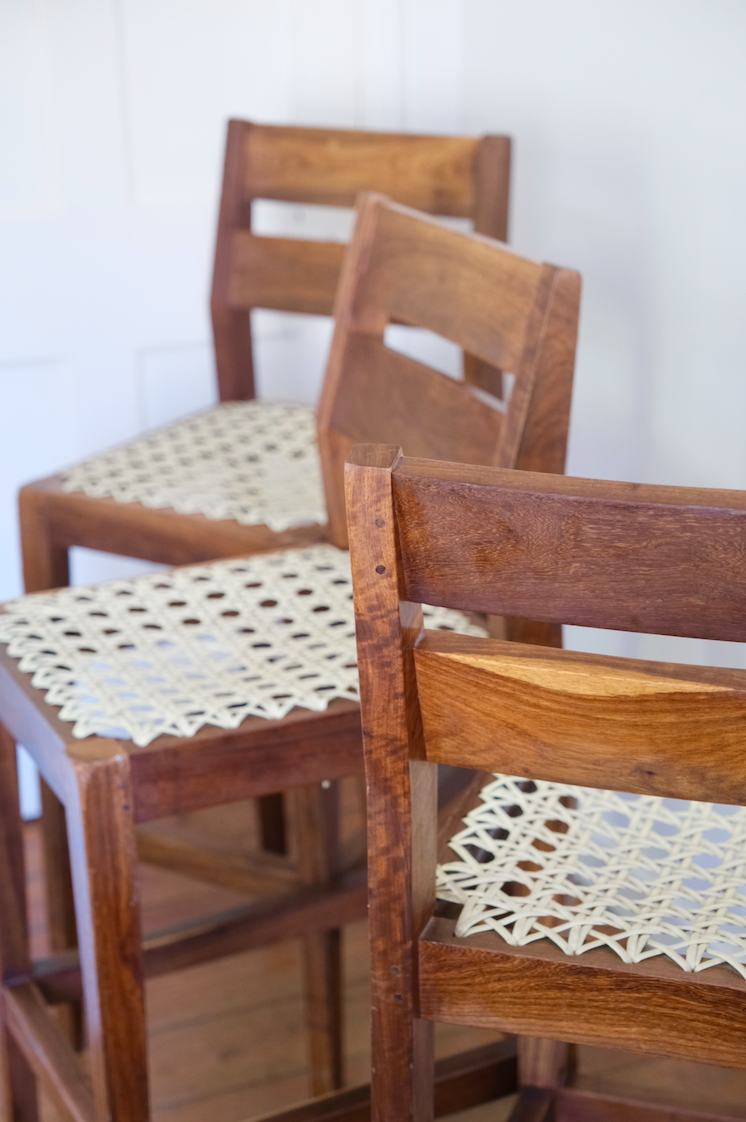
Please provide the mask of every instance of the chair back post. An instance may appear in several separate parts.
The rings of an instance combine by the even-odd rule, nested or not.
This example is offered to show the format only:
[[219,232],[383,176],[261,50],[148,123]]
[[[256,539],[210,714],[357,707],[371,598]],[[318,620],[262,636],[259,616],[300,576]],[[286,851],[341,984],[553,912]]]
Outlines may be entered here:
[[[509,137],[497,136],[484,136],[479,142],[474,163],[474,231],[504,242],[508,242],[508,219],[511,160],[511,143]],[[464,357],[464,380],[499,398],[503,397],[503,383],[502,372],[473,355],[466,353]]]
[[250,122],[233,119],[228,122],[222,192],[219,213],[210,305],[212,322],[219,397],[220,401],[249,400],[255,397],[252,338],[249,307],[235,307],[230,300],[230,288],[232,273],[232,250],[236,229],[250,227],[250,205],[245,207],[243,178],[244,152],[247,139],[252,127]]
[[[229,121],[211,301],[220,400],[245,400],[254,396],[250,317],[252,307],[314,314],[331,315],[345,247],[339,243],[288,237],[265,237],[252,234],[252,201],[256,199],[352,207],[360,190],[380,191],[425,212],[473,219],[480,232],[503,240],[506,236],[510,178],[510,139],[496,136],[477,138],[377,133],[349,130],[256,125],[239,119]],[[485,367],[486,388],[499,395],[499,372]]]
[[416,994],[416,940],[432,912],[435,892],[437,769],[418,759],[410,759],[422,737],[414,678],[413,649],[423,630],[421,606],[400,603],[398,550],[391,474],[402,456],[396,446],[357,446],[346,463],[345,473],[348,510],[355,512],[350,522],[350,546],[355,588],[355,608],[368,790],[373,796],[367,807],[369,862],[369,899],[375,902],[371,915],[373,1122],[409,1119],[425,1120],[433,1115],[433,1024],[418,1017]]

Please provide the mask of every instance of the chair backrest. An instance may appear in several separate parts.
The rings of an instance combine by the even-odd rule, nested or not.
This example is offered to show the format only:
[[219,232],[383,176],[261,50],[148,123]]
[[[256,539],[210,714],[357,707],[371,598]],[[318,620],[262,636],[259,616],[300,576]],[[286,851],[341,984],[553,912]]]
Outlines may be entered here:
[[[319,440],[332,542],[344,547],[347,535],[344,501],[344,460],[353,445],[362,441],[400,444],[408,455],[561,473],[564,469],[580,297],[580,277],[576,272],[530,261],[511,252],[503,244],[479,235],[455,231],[442,222],[373,194],[360,197],[356,227],[342,271],[335,310],[335,331],[318,412]],[[392,320],[423,328],[449,339],[481,362],[513,373],[515,380],[507,405],[463,381],[458,381],[386,346],[383,331]]]
[[[434,214],[471,218],[477,231],[504,241],[507,237],[510,161],[510,139],[501,135],[472,138],[379,133],[348,130],[256,125],[242,120],[229,121],[211,301],[220,400],[240,400],[254,397],[254,385],[249,311],[258,308],[331,315],[345,247],[341,244],[293,238],[257,236],[252,231],[252,202],[258,198],[352,208],[359,191],[378,191],[412,207]],[[479,383],[494,384],[494,375],[469,360],[466,376]]]
[[[410,1117],[402,1105],[420,1095],[412,1067],[425,1029],[416,1016],[417,941],[434,905],[436,762],[582,786],[746,805],[743,747],[746,724],[746,672],[578,654],[422,630],[421,603],[489,613],[527,614],[544,621],[712,639],[746,641],[746,493],[601,482],[403,458],[397,447],[365,446],[353,450],[346,471],[368,794],[374,1054],[381,1074],[374,1079],[374,1118]],[[469,994],[463,993],[462,1017],[468,1023]]]

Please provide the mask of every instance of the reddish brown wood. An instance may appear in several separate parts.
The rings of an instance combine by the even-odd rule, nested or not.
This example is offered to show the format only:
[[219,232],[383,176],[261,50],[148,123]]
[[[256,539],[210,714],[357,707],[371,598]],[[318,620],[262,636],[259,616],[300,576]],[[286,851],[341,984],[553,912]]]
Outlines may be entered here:
[[0,1044],[5,1055],[0,1062],[0,1077],[6,1117],[12,1122],[37,1122],[38,1112],[35,1081],[32,1068],[10,1029],[7,1005],[4,998],[5,986],[14,979],[28,977],[31,970],[28,937],[23,847],[16,767],[16,744],[6,729],[0,724],[0,970],[2,974],[3,995],[0,999]]
[[[743,775],[743,728],[746,717],[746,671],[731,671],[581,654],[431,632],[418,648],[415,660],[428,759],[438,763],[604,788],[718,802],[746,803],[746,786]],[[718,769],[703,768],[702,744],[718,758]]]
[[103,1119],[109,1115],[114,1122],[141,1122],[149,1115],[141,934],[134,826],[134,793],[129,759],[115,742],[96,737],[92,743],[81,740],[71,754],[75,783],[66,807],[82,972],[88,1053],[98,1116]]
[[90,1082],[70,1045],[57,1024],[53,1020],[37,987],[30,982],[3,989],[3,1006],[8,1028],[14,1039],[15,1044],[62,1116],[74,1122],[94,1122],[103,1116],[97,1114]]
[[[360,868],[346,873],[325,886],[309,886],[287,894],[264,899],[236,909],[175,924],[151,933],[143,942],[143,969],[145,977],[155,977],[287,939],[300,938],[310,933],[323,932],[335,925],[342,926],[366,917],[367,911],[366,869]],[[32,975],[49,1002],[56,1003],[78,997],[82,992],[80,957],[75,949],[35,962]]]
[[[514,467],[522,456],[544,470],[563,470],[580,290],[578,274],[525,260],[489,239],[457,233],[434,220],[371,194],[361,199],[355,233],[344,263],[335,308],[336,327],[318,413],[319,444],[325,483],[330,539],[341,547],[347,543],[343,496],[340,487],[340,467],[354,440],[391,443],[433,458]],[[515,371],[515,385],[504,415],[478,398],[471,389],[385,347],[383,331],[392,318],[439,333],[489,363]],[[547,393],[555,413],[535,408],[534,394]]]
[[713,1113],[693,1108],[689,1110],[679,1106],[667,1106],[660,1104],[652,1104],[574,1088],[562,1088],[557,1092],[554,1110],[555,1122],[742,1122],[742,1116],[738,1118],[731,1114]]
[[[473,217],[481,232],[503,238],[508,207],[510,143],[507,137],[464,138],[268,126],[232,119],[228,130],[211,299],[220,400],[243,400],[255,397],[250,312],[255,306],[331,315],[344,249],[340,244],[257,236],[251,230],[251,201],[262,198],[352,207],[361,190],[378,190],[428,212]],[[216,522],[197,516],[91,498],[81,493],[63,494],[56,478],[29,485],[21,494],[22,543],[27,592],[67,584],[67,547],[79,545],[172,565],[304,544],[324,536],[323,526],[275,534],[263,526],[243,527],[231,521]]]
[[[148,946],[142,966],[133,875],[132,824],[227,802],[267,796],[361,772],[360,711],[354,702],[334,701],[323,714],[296,709],[280,722],[249,717],[236,731],[205,727],[192,738],[161,737],[144,749],[96,737],[77,742],[12,659],[0,651],[0,710],[14,735],[28,745],[52,789],[66,804],[76,868],[74,879],[83,976],[98,1107],[108,1098],[127,1119],[143,1111],[146,1096],[141,977],[159,958],[163,969],[199,961],[275,933],[299,932],[297,916],[308,916],[308,990],[315,1065],[326,1087],[340,1080],[340,1023],[337,1010],[338,924],[359,906],[359,898],[329,879],[336,860],[329,849],[334,831],[321,844],[321,815],[304,811],[298,794],[288,825],[303,858],[309,867],[302,877],[327,896],[267,903],[267,910],[201,932],[166,938],[159,948]],[[320,439],[326,466],[334,463],[333,504],[338,526],[345,507],[340,490],[342,458],[363,423],[372,436],[407,436],[415,449],[442,456],[471,454],[483,462],[506,461],[518,455],[554,314],[554,295],[561,279],[557,270],[529,262],[480,236],[461,234],[373,195],[362,202],[352,250],[345,260],[334,345],[320,418]],[[388,315],[431,326],[487,361],[516,360],[516,387],[505,418],[476,397],[469,386],[456,385],[430,369],[384,351],[380,334]],[[397,799],[412,792],[416,806],[414,863],[401,875],[419,888],[410,901],[412,921],[419,928],[430,915],[434,882],[423,874],[435,852],[435,773],[424,759],[396,774]],[[395,1060],[406,1068],[419,1055],[416,1085],[403,1075],[412,1103],[432,1100],[432,1026],[417,1018]],[[54,482],[27,489],[30,503],[47,503],[67,541],[73,541],[72,524],[85,525],[84,504],[68,503]],[[345,392],[347,379],[361,379],[365,355],[391,391],[401,379],[402,391],[385,412],[362,385],[362,411]],[[416,610],[406,624],[400,668],[407,691],[415,690],[412,647],[422,627]],[[396,1007],[416,966],[410,948],[404,955],[404,974],[388,976],[388,1000]],[[100,867],[122,872],[105,890],[90,862],[95,851]],[[151,511],[163,525],[161,540],[179,541],[175,521]],[[574,346],[574,326],[563,320],[567,344],[565,360]],[[126,813],[117,791],[119,780],[130,787]],[[120,533],[112,502],[106,506],[112,534]],[[77,965],[69,960],[57,967],[69,977]],[[384,471],[387,504],[391,501],[389,471]],[[504,433],[510,433],[512,453],[501,444]],[[65,989],[59,977],[46,988]],[[434,284],[432,270],[440,270],[442,283]],[[135,516],[126,531],[137,534]],[[399,595],[389,576],[389,595]],[[401,267],[411,288],[402,287]],[[395,550],[387,571],[394,574]],[[402,241],[410,256],[401,258]]]
[[[606,658],[440,634],[411,635],[417,600],[472,611],[535,612],[547,619],[641,630],[744,639],[741,567],[746,499],[743,493],[635,486],[405,459],[391,446],[358,446],[348,458],[347,477],[370,822],[369,846],[374,1009],[379,1019],[374,1042],[373,1117],[427,1120],[430,1107],[411,1090],[429,1075],[428,1058],[409,1052],[413,1070],[406,1085],[395,1056],[412,1036],[417,1017],[507,1031],[534,1038],[522,1046],[522,1087],[512,1120],[549,1118],[561,1096],[568,1041],[647,1052],[730,1067],[746,1067],[745,980],[724,964],[690,975],[663,955],[626,965],[608,948],[567,956],[548,939],[513,948],[493,931],[456,939],[450,904],[420,928],[432,890],[432,863],[421,865],[417,849],[426,828],[418,785],[427,760],[477,768],[496,768],[537,778],[741,804],[744,672]],[[414,955],[417,965],[403,976],[399,1000],[386,1004],[386,966]],[[576,1116],[569,1091],[561,1117],[594,1117],[590,1098]],[[599,1117],[628,1117],[606,1096]],[[414,660],[414,678],[404,671]]]
[[[407,461],[395,477],[396,509],[402,529],[403,573],[408,598],[471,610],[634,631],[643,619],[650,632],[739,641],[746,636],[741,601],[740,559],[746,549],[746,495],[738,492],[599,482],[494,469]],[[627,542],[622,560],[616,551],[620,533]]]
[[[412,645],[422,628],[421,612],[400,632],[395,527],[390,475],[401,456],[397,448],[382,446],[369,450],[365,471],[347,461],[347,505],[353,514],[350,542],[355,583],[355,602],[361,687],[363,731],[368,782],[368,825],[371,944],[372,1028],[372,1117],[375,1122],[396,1118],[433,1117],[432,1088],[433,1062],[432,1026],[417,1016],[414,943],[434,899],[435,836],[433,830],[436,794],[434,769],[430,768],[430,785],[420,784],[424,765],[409,759],[408,743],[410,734],[416,739],[417,728],[409,729],[406,699],[413,687]],[[422,873],[424,884],[416,896],[413,887],[415,871]],[[430,864],[429,885],[424,876],[425,865]]]
[[[306,1016],[312,1075],[311,1094],[323,1094],[342,1087],[344,1082],[341,976],[341,929],[336,925],[330,928],[310,932],[303,937],[303,963],[306,998]],[[338,784],[324,780],[325,787],[318,783],[303,787],[297,787],[287,793],[288,809],[294,832],[294,842],[301,880],[306,886],[329,886],[338,868],[339,808],[338,803]]]
[[[516,1089],[516,1065],[515,1042],[511,1037],[503,1041],[439,1060],[435,1063],[434,1114],[436,1118],[467,1110],[510,1094]],[[366,1084],[343,1091],[313,1099],[283,1111],[262,1116],[254,1122],[371,1122],[370,1085]]]
[[554,1095],[552,1091],[532,1086],[521,1087],[517,1101],[509,1117],[508,1122],[551,1122],[553,1116]]
[[219,393],[220,401],[247,400],[255,397],[250,311],[248,307],[232,307],[229,302],[229,290],[234,267],[233,255],[237,232],[245,225],[250,227],[250,213],[245,212],[243,188],[243,148],[253,126],[248,122],[232,119],[228,124],[221,203],[219,213],[211,298],[211,312]]

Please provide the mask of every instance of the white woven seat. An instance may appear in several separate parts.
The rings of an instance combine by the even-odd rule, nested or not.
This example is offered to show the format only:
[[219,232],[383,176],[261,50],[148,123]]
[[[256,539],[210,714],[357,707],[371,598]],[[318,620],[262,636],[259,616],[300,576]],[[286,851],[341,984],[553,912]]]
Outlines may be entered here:
[[234,520],[243,525],[265,525],[274,532],[327,521],[313,409],[299,404],[263,401],[227,402],[80,463],[62,473],[62,485],[65,492],[81,491],[93,498],[111,498],[121,503],[137,502],[149,508],[171,508],[182,514],[201,514],[212,520]]
[[[358,680],[349,553],[328,545],[186,567],[128,580],[30,595],[4,605],[0,618],[0,640],[25,672],[33,673],[32,685],[46,691],[45,701],[61,708],[60,719],[74,722],[73,735],[81,738],[92,734],[126,736],[142,747],[164,732],[187,738],[206,724],[235,729],[248,715],[279,719],[296,706],[322,712],[332,699],[358,697]],[[428,625],[480,636],[486,633],[457,611],[427,608]]]
[[455,932],[460,937],[492,929],[510,945],[523,946],[546,937],[568,955],[577,955],[601,946],[610,947],[624,962],[638,962],[663,953],[685,971],[698,971],[726,962],[746,979],[746,808],[624,794],[498,775],[481,793],[482,804],[464,819],[465,828],[449,842],[458,859],[438,867],[438,897],[464,905]]

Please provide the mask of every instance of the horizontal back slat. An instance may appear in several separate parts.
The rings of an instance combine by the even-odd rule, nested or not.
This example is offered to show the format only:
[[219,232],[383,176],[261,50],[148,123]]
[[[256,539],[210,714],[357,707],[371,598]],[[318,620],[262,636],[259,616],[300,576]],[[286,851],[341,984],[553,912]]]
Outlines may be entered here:
[[407,598],[413,601],[561,623],[736,641],[746,640],[746,493],[597,482],[520,472],[404,460],[392,474]]
[[474,211],[472,172],[479,141],[472,138],[383,134],[354,131],[258,126],[254,125],[246,132],[243,188],[247,198],[263,198],[326,205],[353,206],[358,191],[370,190],[389,195],[410,206],[437,214],[470,217]]
[[[414,653],[427,756],[433,762],[586,786],[724,803],[746,804],[746,774],[743,767],[743,731],[746,724],[746,672],[707,669],[602,657],[432,632]],[[717,760],[717,769],[703,767],[702,746]]]
[[240,230],[235,232],[228,302],[234,308],[264,308],[313,314],[331,315],[345,246],[341,244],[298,239],[253,236],[249,231]]
[[381,320],[397,319],[438,332],[478,358],[504,370],[516,372],[523,353],[526,330],[543,268],[477,235],[467,238],[434,220],[390,204],[379,211],[379,232],[358,289],[356,305],[364,309],[367,319],[376,311]]
[[378,338],[354,334],[348,337],[344,358],[346,377],[340,381],[331,416],[331,427],[349,438],[350,443],[370,442],[400,445],[409,454],[440,459],[456,459],[464,462],[487,463],[494,459],[503,425],[503,415],[476,397],[469,387],[388,348]]

